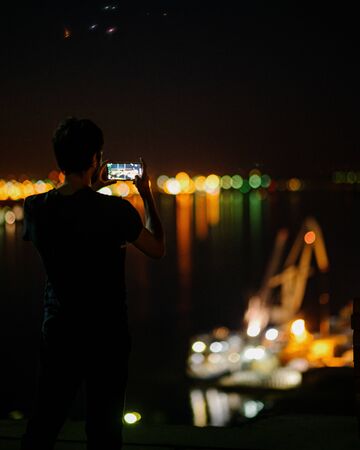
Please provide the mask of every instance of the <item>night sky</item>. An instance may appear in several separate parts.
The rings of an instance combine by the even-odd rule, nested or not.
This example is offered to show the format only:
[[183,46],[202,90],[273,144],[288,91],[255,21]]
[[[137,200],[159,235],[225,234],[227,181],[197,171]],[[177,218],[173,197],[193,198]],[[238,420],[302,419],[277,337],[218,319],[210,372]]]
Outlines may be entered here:
[[[337,169],[359,169],[359,50],[356,43],[358,25],[355,10],[347,9],[341,2],[334,6],[321,1],[318,11],[303,4],[286,8],[279,2],[239,2],[167,1],[160,2],[45,2],[21,7],[15,4],[3,10],[1,65],[0,143],[1,147],[0,176],[28,174],[44,178],[56,165],[51,144],[53,130],[61,119],[70,115],[92,119],[103,129],[105,138],[104,157],[118,162],[133,160],[142,154],[154,174],[187,170],[191,173],[234,173],[256,167],[275,176],[327,176]],[[65,29],[69,30],[70,37],[64,38]]]

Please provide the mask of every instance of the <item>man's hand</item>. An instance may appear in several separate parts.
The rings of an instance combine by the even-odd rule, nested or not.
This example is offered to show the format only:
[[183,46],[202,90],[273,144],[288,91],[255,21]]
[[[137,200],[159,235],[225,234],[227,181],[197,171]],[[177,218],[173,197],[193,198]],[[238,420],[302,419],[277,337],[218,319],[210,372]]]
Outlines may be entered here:
[[107,164],[111,162],[110,160],[107,160],[103,162],[98,171],[95,175],[95,180],[92,184],[92,189],[96,191],[106,186],[108,186],[117,182],[116,180],[108,180],[107,175]]
[[149,178],[147,172],[147,167],[145,161],[140,156],[140,162],[142,163],[143,169],[142,177],[136,176],[133,182],[142,198],[146,198],[151,194],[151,190],[149,182]]

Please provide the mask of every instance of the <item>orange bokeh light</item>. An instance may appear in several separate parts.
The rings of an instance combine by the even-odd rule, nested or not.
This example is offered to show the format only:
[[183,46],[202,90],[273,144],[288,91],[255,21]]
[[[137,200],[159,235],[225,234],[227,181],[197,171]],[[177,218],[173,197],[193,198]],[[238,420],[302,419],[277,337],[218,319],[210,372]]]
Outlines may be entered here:
[[314,243],[316,238],[316,235],[314,231],[310,231],[306,233],[304,237],[304,240],[306,244],[310,244],[309,245]]

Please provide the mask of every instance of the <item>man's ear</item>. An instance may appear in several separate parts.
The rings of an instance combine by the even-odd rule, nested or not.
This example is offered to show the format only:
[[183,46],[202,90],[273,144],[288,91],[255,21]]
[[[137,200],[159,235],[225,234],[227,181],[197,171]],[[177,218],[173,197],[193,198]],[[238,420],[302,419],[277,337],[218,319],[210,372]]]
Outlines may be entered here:
[[96,168],[98,166],[98,162],[97,155],[96,152],[93,156],[92,162],[91,166],[94,168]]

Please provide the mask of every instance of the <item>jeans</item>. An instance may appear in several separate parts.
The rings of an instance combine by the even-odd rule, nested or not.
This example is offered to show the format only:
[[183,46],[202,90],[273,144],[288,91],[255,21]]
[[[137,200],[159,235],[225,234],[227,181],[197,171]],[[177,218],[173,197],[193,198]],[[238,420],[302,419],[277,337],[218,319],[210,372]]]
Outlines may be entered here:
[[84,382],[85,387],[86,407],[85,429],[87,437],[87,450],[120,450],[122,446],[122,420],[124,409],[125,395],[128,373],[128,362],[131,346],[131,338],[125,325],[125,331],[117,332],[106,330],[99,331],[96,327],[89,333],[72,332],[71,329],[58,323],[49,321],[47,332],[42,334],[40,348],[40,370],[38,384],[37,399],[33,413],[27,424],[26,432],[22,437],[21,450],[53,450],[58,435],[66,419],[68,411],[80,386]]

